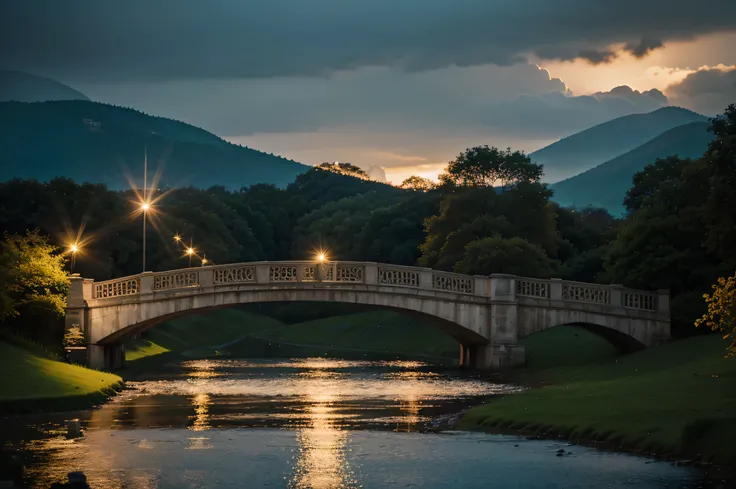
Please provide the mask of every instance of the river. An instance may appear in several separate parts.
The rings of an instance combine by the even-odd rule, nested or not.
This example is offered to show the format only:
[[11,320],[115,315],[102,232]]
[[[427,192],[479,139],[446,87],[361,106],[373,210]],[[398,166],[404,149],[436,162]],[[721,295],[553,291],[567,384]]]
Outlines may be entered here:
[[0,422],[7,443],[21,447],[26,465],[26,480],[30,487],[47,489],[52,483],[65,481],[67,472],[82,471],[94,489],[275,488],[496,488],[596,488],[687,488],[704,487],[699,471],[630,455],[605,452],[558,442],[488,434],[432,430],[438,420],[495,395],[514,392],[515,387],[490,383],[471,376],[432,368],[418,362],[369,362],[320,359],[296,360],[198,360],[181,363],[181,372],[129,383],[130,389],[99,409],[74,414],[82,420],[84,437],[66,440],[63,422],[71,415],[22,417]]

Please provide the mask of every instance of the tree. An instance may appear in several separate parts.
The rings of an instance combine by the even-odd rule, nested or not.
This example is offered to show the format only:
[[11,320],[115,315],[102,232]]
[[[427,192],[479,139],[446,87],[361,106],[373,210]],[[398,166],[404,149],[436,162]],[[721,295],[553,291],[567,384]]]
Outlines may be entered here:
[[500,186],[503,190],[522,182],[538,183],[543,173],[542,166],[533,163],[529,157],[522,152],[516,151],[512,152],[510,148],[503,150],[485,145],[471,148],[462,153],[454,160],[450,162],[446,170],[440,177],[440,181],[444,184],[451,184],[456,186],[487,187]]
[[429,179],[417,176],[410,176],[402,182],[399,186],[399,188],[417,191],[424,192],[430,191],[436,187],[435,183]]
[[736,104],[731,104],[720,117],[712,119],[710,130],[716,135],[701,159],[703,173],[707,176],[709,192],[704,207],[704,216],[707,226],[706,244],[710,252],[716,253],[722,260],[733,260],[735,254],[733,250],[736,242]]
[[357,178],[369,180],[370,178],[366,171],[359,167],[350,163],[338,163],[340,162],[330,163],[326,162],[319,165],[317,168],[328,171],[344,175],[356,177]]
[[688,159],[681,159],[676,156],[670,156],[663,159],[657,158],[654,163],[648,165],[643,169],[635,174],[633,178],[633,185],[626,193],[624,200],[624,204],[629,214],[642,207],[646,199],[651,198],[656,194],[657,190],[668,182],[675,184],[680,181],[684,168],[692,164],[692,160]]
[[58,253],[56,248],[48,243],[47,239],[36,231],[28,231],[25,235],[6,235],[0,245],[0,286],[2,297],[2,309],[0,319],[5,320],[17,316],[24,310],[31,308],[38,308],[46,310],[58,317],[64,316],[65,301],[68,288],[68,278],[64,268],[64,256]]
[[529,277],[546,278],[550,277],[556,267],[542,249],[519,237],[505,239],[498,235],[489,237],[471,242],[467,247],[462,259],[454,267],[454,272],[476,275],[489,275],[493,273],[506,273]]
[[718,279],[717,283],[712,286],[713,290],[712,294],[703,296],[707,305],[707,312],[695,322],[695,326],[706,326],[715,331],[720,331],[726,333],[723,337],[724,341],[730,339],[730,343],[727,347],[727,356],[736,356],[736,273],[728,278],[722,277]]

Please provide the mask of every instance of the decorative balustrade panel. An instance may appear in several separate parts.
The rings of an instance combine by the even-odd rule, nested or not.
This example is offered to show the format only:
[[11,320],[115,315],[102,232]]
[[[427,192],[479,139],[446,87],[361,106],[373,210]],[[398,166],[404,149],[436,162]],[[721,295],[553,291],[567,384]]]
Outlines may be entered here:
[[454,292],[468,294],[474,294],[474,279],[471,277],[448,274],[433,273],[433,288],[437,290],[449,291]]
[[624,307],[628,308],[652,311],[656,311],[657,304],[655,295],[650,293],[642,292],[625,291],[623,294],[623,303]]
[[566,301],[573,301],[597,304],[611,304],[611,290],[606,287],[591,286],[580,284],[563,283],[562,288],[562,299]]
[[333,281],[333,268],[329,265],[323,264],[321,265],[307,265],[303,267],[303,271],[302,278],[303,281],[314,281],[318,279],[315,274],[317,267],[321,267],[321,274],[320,278],[324,281]]
[[404,286],[419,287],[419,272],[409,270],[379,267],[378,272],[378,281],[380,284]]
[[[298,280],[297,269],[297,265],[271,265],[269,269],[269,282],[289,282]],[[314,273],[313,266],[312,268],[312,274]]]
[[238,266],[240,267],[214,269],[213,280],[213,284],[231,284],[252,282],[256,282],[256,275],[255,266]]
[[139,293],[140,287],[139,278],[136,277],[98,283],[94,284],[94,298],[99,299],[135,295]]
[[518,277],[516,280],[516,294],[519,296],[523,296],[539,298],[550,298],[550,282],[546,281],[529,279]]
[[157,275],[154,276],[153,290],[169,290],[197,286],[199,285],[198,272],[187,271],[185,272],[179,272]]
[[336,273],[337,276],[335,280],[338,282],[358,283],[362,283],[364,279],[364,266],[342,265],[337,264]]

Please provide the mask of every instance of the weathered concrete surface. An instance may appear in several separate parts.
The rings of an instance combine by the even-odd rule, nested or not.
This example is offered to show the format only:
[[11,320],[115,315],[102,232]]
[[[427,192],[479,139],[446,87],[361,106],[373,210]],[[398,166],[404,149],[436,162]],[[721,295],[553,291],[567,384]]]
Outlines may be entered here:
[[524,363],[524,349],[518,342],[520,338],[558,325],[578,323],[597,327],[629,342],[650,346],[669,340],[669,294],[665,291],[654,293],[624,289],[619,286],[604,286],[552,280],[546,281],[498,274],[487,277],[472,277],[418,268],[365,263],[334,264],[321,268],[299,262],[261,262],[146,274],[96,284],[77,276],[72,278],[66,318],[67,327],[78,326],[84,329],[88,344],[88,365],[97,368],[112,368],[121,365],[124,358],[123,341],[131,336],[172,318],[238,304],[269,302],[340,302],[387,308],[422,316],[461,342],[460,363],[470,367],[484,369],[504,367]]

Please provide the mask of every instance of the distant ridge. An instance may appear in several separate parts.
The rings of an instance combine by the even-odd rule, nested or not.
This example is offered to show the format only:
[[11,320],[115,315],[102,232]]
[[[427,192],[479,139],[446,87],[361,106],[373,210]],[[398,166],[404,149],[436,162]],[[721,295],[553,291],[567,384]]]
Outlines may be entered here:
[[26,73],[17,71],[0,70],[0,102],[8,101],[29,102],[38,102],[56,100],[90,100],[87,96],[72,88],[55,80]]
[[310,168],[294,161],[232,144],[204,130],[179,121],[150,116],[136,110],[88,101],[55,101],[33,103],[5,102],[0,103],[0,155],[0,180],[22,178],[46,181],[55,177],[67,177],[79,182],[103,183],[115,189],[128,187],[125,173],[137,179],[142,179],[144,147],[147,147],[151,175],[159,167],[163,168],[162,185],[189,185],[204,188],[219,184],[232,190],[262,182],[284,187]]
[[692,122],[671,129],[635,149],[573,177],[551,185],[554,195],[553,200],[564,206],[586,207],[590,206],[607,208],[613,215],[620,215],[624,213],[623,201],[626,191],[631,187],[633,175],[658,158],[676,155],[682,158],[695,158],[701,156],[706,150],[714,135],[708,131],[710,122]]
[[530,154],[533,161],[544,165],[546,182],[556,182],[587,170],[634,149],[663,133],[675,127],[692,122],[706,122],[709,118],[686,109],[672,106],[661,108],[649,113],[627,115],[595,126],[567,137]]

